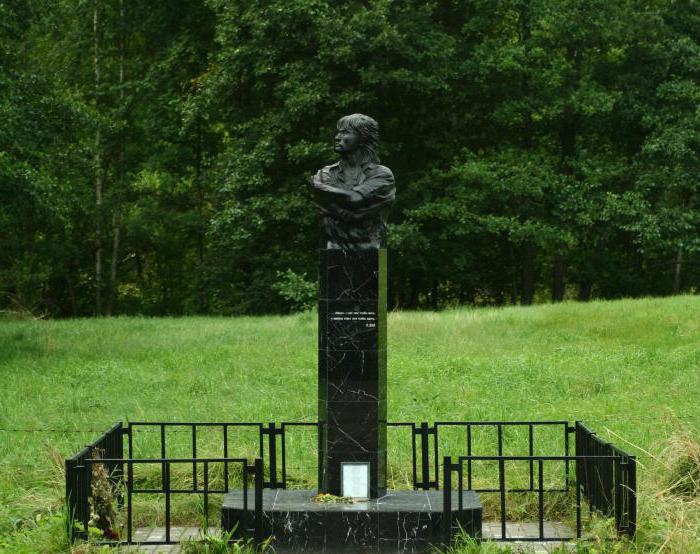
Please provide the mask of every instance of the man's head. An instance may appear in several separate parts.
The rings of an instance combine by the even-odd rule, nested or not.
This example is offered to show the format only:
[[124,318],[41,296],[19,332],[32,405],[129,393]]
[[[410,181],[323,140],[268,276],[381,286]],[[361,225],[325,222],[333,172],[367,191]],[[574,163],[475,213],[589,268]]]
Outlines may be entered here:
[[337,124],[338,133],[336,133],[334,143],[335,151],[341,154],[347,154],[356,150],[361,151],[361,158],[363,162],[379,163],[379,159],[376,152],[379,136],[379,124],[372,118],[365,115],[356,113],[351,115],[345,116],[340,119]]

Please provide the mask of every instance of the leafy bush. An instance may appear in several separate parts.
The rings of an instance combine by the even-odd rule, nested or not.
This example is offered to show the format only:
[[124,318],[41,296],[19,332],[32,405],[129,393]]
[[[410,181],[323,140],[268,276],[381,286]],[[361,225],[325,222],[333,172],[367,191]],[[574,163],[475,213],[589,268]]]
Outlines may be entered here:
[[273,286],[280,296],[289,302],[292,311],[305,311],[310,309],[314,306],[317,296],[317,285],[315,282],[308,280],[306,274],[298,274],[288,268],[285,272],[277,272],[278,281]]

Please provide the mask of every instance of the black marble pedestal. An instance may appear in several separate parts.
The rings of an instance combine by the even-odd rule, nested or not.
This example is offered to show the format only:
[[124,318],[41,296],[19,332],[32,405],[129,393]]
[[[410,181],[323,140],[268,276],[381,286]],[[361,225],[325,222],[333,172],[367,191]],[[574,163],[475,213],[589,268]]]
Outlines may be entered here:
[[[431,546],[440,544],[442,536],[443,497],[441,491],[390,491],[382,498],[348,504],[340,503],[319,503],[312,500],[317,491],[304,490],[266,489],[263,494],[263,535],[274,536],[273,546],[276,552],[334,553],[339,552],[377,552],[416,553],[431,552]],[[474,491],[464,491],[462,509],[459,511],[458,494],[452,496],[452,522],[455,532],[460,527],[472,537],[481,537],[482,505]],[[244,537],[254,521],[251,498],[247,510],[243,508],[243,491],[232,491],[225,496],[222,511],[222,528],[227,531],[236,528],[236,537]]]
[[319,458],[319,489],[326,493],[341,496],[341,463],[346,462],[369,462],[369,498],[378,498],[386,492],[386,329],[386,249],[370,249],[346,251],[338,249],[322,249],[320,253],[319,345],[318,407],[322,436]]

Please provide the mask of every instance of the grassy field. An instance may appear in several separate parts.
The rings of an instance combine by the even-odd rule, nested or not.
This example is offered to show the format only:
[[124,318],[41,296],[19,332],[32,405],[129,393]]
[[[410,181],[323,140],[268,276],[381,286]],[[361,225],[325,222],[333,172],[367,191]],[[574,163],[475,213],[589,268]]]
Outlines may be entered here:
[[[396,312],[389,315],[388,420],[394,421],[553,419],[585,420],[594,430],[640,458],[640,527],[637,544],[623,549],[644,552],[700,552],[700,498],[681,498],[666,490],[679,457],[693,460],[700,420],[700,297],[684,297],[470,310],[461,309],[435,313]],[[316,417],[316,314],[307,313],[286,317],[148,319],[135,318],[65,321],[0,320],[0,552],[68,552],[62,533],[63,460],[115,421],[314,421]],[[406,479],[407,468],[394,463],[391,476],[399,487]],[[300,479],[312,481],[313,471],[302,466]]]

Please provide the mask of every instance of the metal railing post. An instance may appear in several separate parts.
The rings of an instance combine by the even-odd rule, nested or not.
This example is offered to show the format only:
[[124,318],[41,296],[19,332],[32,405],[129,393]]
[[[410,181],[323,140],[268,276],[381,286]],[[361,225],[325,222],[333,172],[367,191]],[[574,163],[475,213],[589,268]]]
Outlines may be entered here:
[[276,458],[277,452],[275,422],[270,422],[267,430],[268,438],[268,442],[269,458],[268,463],[270,480],[269,485],[272,489],[277,487],[277,462]]
[[627,533],[629,537],[634,538],[636,533],[637,521],[637,498],[636,457],[630,455],[628,462],[628,487],[627,494],[629,495],[628,500],[628,524]]
[[203,485],[204,489],[203,496],[204,523],[205,532],[208,532],[209,524],[209,467],[208,462],[204,462],[203,471]]
[[195,460],[192,465],[193,488],[193,492],[196,492],[198,488],[197,467],[197,461],[196,463],[197,455],[197,426],[192,424],[192,459]]
[[418,487],[417,476],[417,457],[416,434],[416,428],[414,423],[411,424],[412,454],[412,466],[413,488],[415,491]]
[[76,462],[72,459],[65,459],[66,505],[67,514],[66,519],[67,528],[66,529],[70,543],[75,539],[75,533],[74,524],[77,510],[76,509],[77,504],[76,499],[77,491],[75,486],[76,482],[75,468]]
[[500,498],[501,520],[501,537],[504,541],[507,535],[506,524],[506,498],[505,475],[505,466],[503,458],[499,457],[498,461],[499,469],[499,482]]
[[543,460],[539,458],[538,463],[538,512],[539,534],[539,539],[544,539],[544,482]]
[[420,427],[421,439],[421,463],[422,487],[425,491],[430,488],[429,481],[429,466],[428,423],[426,422],[422,422]]
[[88,532],[90,516],[89,498],[90,494],[90,478],[91,468],[81,461],[81,465],[76,465],[75,469],[77,476],[77,480],[79,484],[78,503],[78,510],[80,514],[80,519],[83,526],[83,531],[86,538],[89,536]]
[[324,448],[323,450],[324,438],[323,425],[320,421],[317,425],[318,451],[318,459],[317,466],[318,472],[317,481],[319,492],[323,486],[324,474],[324,462],[323,458]]
[[255,541],[258,543],[263,540],[263,502],[264,472],[263,461],[261,458],[257,458],[254,465],[255,471],[254,511],[255,515]]
[[131,545],[133,537],[133,506],[132,501],[134,477],[133,474],[133,463],[130,459],[127,463],[127,542]]
[[449,547],[451,542],[452,528],[452,484],[451,480],[452,474],[452,463],[450,455],[443,458],[443,504],[442,527],[443,543],[445,547]]
[[171,497],[170,474],[170,462],[165,462],[165,480],[164,484],[165,494],[165,542],[169,543],[171,536]]

